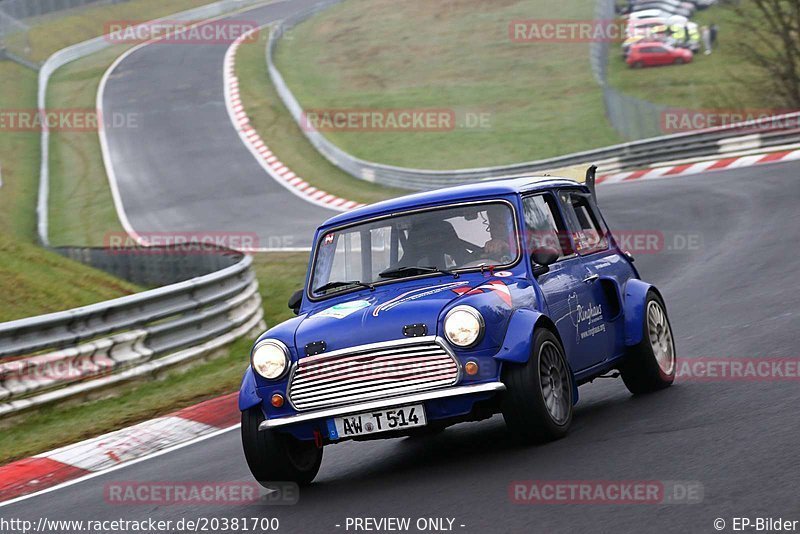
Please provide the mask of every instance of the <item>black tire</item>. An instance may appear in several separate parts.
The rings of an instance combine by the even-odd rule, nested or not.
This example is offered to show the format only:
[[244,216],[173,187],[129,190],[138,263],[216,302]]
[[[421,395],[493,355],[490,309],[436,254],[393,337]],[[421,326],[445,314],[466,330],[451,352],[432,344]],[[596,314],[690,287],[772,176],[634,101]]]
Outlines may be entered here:
[[507,426],[512,433],[526,443],[542,443],[559,439],[566,435],[572,421],[573,399],[573,386],[572,379],[562,345],[556,336],[550,331],[541,327],[534,334],[532,354],[526,364],[504,364],[502,379],[507,388],[502,398],[501,410]]
[[[655,292],[650,291],[647,296],[642,327],[643,331],[643,337],[641,342],[629,350],[624,363],[619,369],[622,378],[629,391],[635,395],[647,393],[666,388],[674,382],[676,367],[677,368],[674,340],[666,309],[661,298]],[[656,325],[651,325],[651,321],[661,321],[658,317],[659,312],[664,321],[660,328]],[[656,330],[651,337],[651,326]]]
[[265,417],[258,406],[243,412],[241,430],[243,449],[247,463],[255,479],[264,487],[270,487],[270,483],[283,481],[294,482],[300,485],[306,485],[312,482],[319,470],[324,450],[317,447],[313,441],[305,441],[299,440],[288,434],[271,430],[259,431],[258,427]]
[[632,63],[632,68],[636,69],[640,69],[644,67],[644,63],[640,61],[639,61]]
[[676,58],[674,61],[674,65],[681,65],[685,63],[685,61],[681,58]]

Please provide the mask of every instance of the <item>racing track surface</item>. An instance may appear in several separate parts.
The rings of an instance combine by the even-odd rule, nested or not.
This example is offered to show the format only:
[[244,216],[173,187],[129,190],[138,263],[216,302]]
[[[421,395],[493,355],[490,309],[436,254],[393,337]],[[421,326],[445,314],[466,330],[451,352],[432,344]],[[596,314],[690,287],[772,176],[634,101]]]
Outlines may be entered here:
[[[68,519],[116,519],[278,516],[282,532],[331,532],[349,516],[455,517],[456,532],[713,532],[712,521],[721,516],[730,524],[731,516],[773,516],[799,520],[796,493],[800,478],[796,465],[800,393],[796,382],[678,382],[666,391],[633,399],[619,380],[605,380],[583,387],[571,434],[559,442],[528,448],[518,446],[506,435],[501,418],[453,427],[433,438],[340,444],[327,448],[317,484],[301,491],[299,505],[286,507],[246,506],[115,506],[104,503],[103,485],[112,481],[250,481],[235,431],[135,465],[0,509],[5,517]],[[703,245],[692,251],[639,254],[636,260],[644,278],[655,282],[663,291],[671,315],[679,357],[798,357],[797,333],[800,257],[794,249],[800,241],[800,162],[715,173],[600,187],[600,203],[613,228],[619,230],[691,233],[700,235]],[[507,492],[511,480],[697,480],[705,487],[704,503],[692,505],[564,505],[536,506],[510,504]]]
[[[123,59],[110,74],[105,89],[102,108],[108,116],[135,117],[136,127],[107,129],[108,148],[123,205],[131,225],[139,234],[158,233],[257,233],[260,248],[308,248],[317,225],[337,213],[316,206],[292,194],[266,173],[245,146],[231,123],[225,104],[223,85],[223,60],[230,43],[192,44],[157,42],[138,49]],[[308,0],[295,0],[261,7],[227,17],[234,21],[262,24],[283,18],[314,3]]]

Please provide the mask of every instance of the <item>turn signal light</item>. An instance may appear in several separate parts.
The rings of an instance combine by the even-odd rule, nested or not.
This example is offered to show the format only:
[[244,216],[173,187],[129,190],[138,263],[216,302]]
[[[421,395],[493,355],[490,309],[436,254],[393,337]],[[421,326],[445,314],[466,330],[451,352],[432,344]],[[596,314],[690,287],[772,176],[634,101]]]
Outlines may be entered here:
[[467,375],[468,375],[472,376],[477,375],[479,368],[477,363],[473,361],[468,361],[465,365],[464,369]]
[[284,398],[281,394],[275,393],[271,398],[271,403],[273,407],[279,408],[283,406],[284,404]]

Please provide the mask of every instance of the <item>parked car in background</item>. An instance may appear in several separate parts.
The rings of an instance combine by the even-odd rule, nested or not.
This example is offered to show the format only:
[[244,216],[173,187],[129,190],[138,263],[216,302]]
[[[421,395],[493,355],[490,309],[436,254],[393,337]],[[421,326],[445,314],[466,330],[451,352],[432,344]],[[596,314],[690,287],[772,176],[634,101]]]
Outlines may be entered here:
[[670,65],[677,65],[689,63],[693,60],[693,53],[688,49],[674,47],[666,43],[655,41],[649,41],[645,42],[640,42],[632,45],[626,58],[626,63],[632,68],[639,68]]
[[692,16],[694,12],[694,6],[687,7],[685,6],[675,6],[659,1],[655,1],[645,0],[645,1],[635,4],[635,11],[656,9],[671,14],[684,16],[688,18]]
[[671,16],[671,14],[660,9],[649,9],[645,10],[640,10],[632,12],[627,15],[627,19],[630,25],[636,21],[651,18],[667,18]]

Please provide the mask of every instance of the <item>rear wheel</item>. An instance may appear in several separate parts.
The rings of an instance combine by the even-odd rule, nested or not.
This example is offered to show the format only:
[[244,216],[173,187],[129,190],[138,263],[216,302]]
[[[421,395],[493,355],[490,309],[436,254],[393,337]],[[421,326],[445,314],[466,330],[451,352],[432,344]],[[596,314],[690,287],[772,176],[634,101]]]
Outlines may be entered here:
[[674,382],[676,367],[676,357],[673,337],[669,321],[664,304],[658,295],[651,291],[647,296],[643,326],[643,337],[641,342],[636,346],[630,349],[625,362],[620,368],[620,373],[625,384],[631,393],[638,394],[647,393],[668,387]]
[[572,420],[573,396],[572,376],[569,370],[561,343],[551,331],[541,328],[535,332],[532,355],[526,364],[504,364],[503,381],[507,389],[503,396],[501,409],[507,426],[511,432],[526,442],[540,443],[562,438],[567,432]]
[[309,484],[317,474],[322,461],[323,449],[317,447],[313,441],[299,440],[290,435],[272,430],[259,431],[258,427],[265,417],[257,405],[242,413],[241,435],[245,457],[252,474],[261,485],[269,487],[272,482],[286,481],[295,482],[301,485]]
[[632,67],[636,69],[640,69],[644,67],[644,63],[640,61],[637,61],[632,64]]

